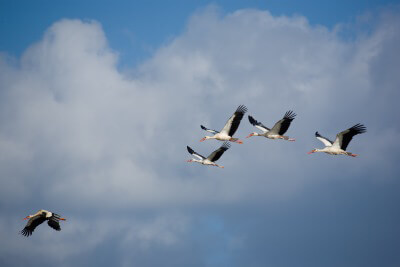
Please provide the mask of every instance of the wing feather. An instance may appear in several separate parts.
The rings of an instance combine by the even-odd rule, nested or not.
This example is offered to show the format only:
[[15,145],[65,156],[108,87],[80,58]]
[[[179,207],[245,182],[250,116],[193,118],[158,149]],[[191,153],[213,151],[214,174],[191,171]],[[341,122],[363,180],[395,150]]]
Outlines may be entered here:
[[342,149],[345,150],[352,139],[355,135],[365,133],[366,131],[366,127],[363,125],[358,123],[350,128],[341,132],[337,134],[335,141],[333,145],[338,146]]
[[269,131],[270,129],[262,124],[263,123],[259,122],[253,118],[253,117],[249,115],[248,118],[250,123],[257,128],[264,132],[264,133]]
[[31,236],[37,226],[43,223],[46,219],[44,215],[41,214],[34,217],[30,218],[23,230],[20,233],[25,236]]
[[205,158],[205,157],[201,155],[196,152],[191,148],[188,146],[187,145],[187,149],[190,154],[200,159],[200,160],[204,160]]
[[61,229],[59,222],[59,220],[55,218],[51,218],[48,220],[48,224],[49,226],[57,231],[60,231]]
[[317,132],[316,131],[315,135],[317,139],[321,141],[324,145],[328,147],[328,146],[332,146],[333,142],[327,138],[322,136]]
[[271,130],[272,133],[277,133],[275,134],[283,135],[288,129],[291,123],[294,119],[296,116],[296,114],[292,111],[290,110],[286,112],[283,118],[276,123]]
[[222,155],[222,154],[230,148],[230,143],[226,142],[224,142],[222,146],[210,154],[210,155],[206,158],[212,162],[214,162],[218,160]]
[[242,119],[244,115],[247,111],[247,107],[243,105],[240,105],[235,112],[228,120],[224,127],[221,131],[222,132],[226,133],[227,135],[232,137],[238,128]]
[[202,125],[199,125],[202,127],[200,128],[206,131],[214,134],[220,133],[218,131],[210,129],[207,128]]

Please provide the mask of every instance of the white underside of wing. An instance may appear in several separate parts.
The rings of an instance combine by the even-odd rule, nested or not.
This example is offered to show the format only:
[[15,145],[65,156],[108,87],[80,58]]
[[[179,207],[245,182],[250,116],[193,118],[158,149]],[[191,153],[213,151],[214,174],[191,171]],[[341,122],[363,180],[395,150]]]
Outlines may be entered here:
[[206,130],[204,131],[206,131],[213,134],[217,134],[218,132],[214,130],[208,129]]
[[201,160],[205,159],[204,158],[198,154],[195,153],[191,154]]
[[341,139],[340,141],[341,137],[342,136],[337,136],[333,144],[332,143],[332,147],[339,149],[341,148]]
[[332,146],[332,143],[326,139],[321,137],[315,137],[320,141],[324,144],[324,145],[328,147]]
[[255,125],[255,127],[265,133],[268,132],[268,129],[265,128],[261,126],[257,125]]
[[233,115],[229,118],[227,122],[223,128],[220,133],[228,135],[229,132],[232,125],[232,122],[235,116],[235,114]]

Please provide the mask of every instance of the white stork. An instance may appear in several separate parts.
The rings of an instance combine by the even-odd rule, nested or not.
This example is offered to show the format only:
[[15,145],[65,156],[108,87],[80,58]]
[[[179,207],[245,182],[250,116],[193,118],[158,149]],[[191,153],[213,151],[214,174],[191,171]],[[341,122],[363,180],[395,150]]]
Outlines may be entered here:
[[339,155],[341,154],[351,156],[356,158],[357,154],[353,154],[350,152],[346,152],[346,149],[351,140],[352,140],[353,136],[366,132],[366,127],[361,124],[357,124],[352,127],[348,129],[337,134],[335,141],[333,142],[327,138],[322,136],[317,132],[315,134],[316,138],[322,142],[326,147],[322,149],[314,149],[307,153],[310,154],[317,152],[324,152],[333,155]]
[[222,146],[216,150],[211,153],[207,158],[197,153],[191,148],[188,145],[187,148],[188,152],[192,155],[198,158],[199,159],[191,159],[186,162],[197,162],[204,165],[209,165],[216,166],[221,168],[225,168],[223,166],[219,166],[219,165],[215,163],[222,155],[222,154],[230,148],[230,144],[228,142],[224,142]]
[[42,224],[44,221],[48,220],[48,224],[49,226],[57,231],[60,231],[61,229],[59,222],[61,220],[65,221],[66,219],[65,218],[61,218],[60,215],[50,212],[46,210],[39,210],[38,212],[33,215],[30,215],[24,218],[24,220],[29,220],[24,228],[20,233],[25,236],[30,236],[38,225]]
[[275,123],[275,125],[270,129],[262,124],[263,123],[259,122],[249,115],[248,118],[251,124],[262,131],[264,133],[260,133],[254,132],[248,135],[246,138],[248,138],[252,136],[263,136],[270,139],[282,139],[290,141],[295,141],[295,139],[283,135],[288,129],[291,123],[294,119],[296,115],[293,111],[289,110],[290,111],[287,111],[282,119]]
[[238,128],[242,119],[244,115],[247,111],[247,109],[244,105],[240,105],[232,116],[229,118],[224,127],[220,132],[213,130],[207,128],[202,125],[201,126],[202,129],[215,135],[211,136],[206,136],[200,140],[200,142],[204,141],[208,139],[216,139],[222,141],[228,141],[235,142],[240,144],[244,143],[242,141],[237,138],[232,137]]

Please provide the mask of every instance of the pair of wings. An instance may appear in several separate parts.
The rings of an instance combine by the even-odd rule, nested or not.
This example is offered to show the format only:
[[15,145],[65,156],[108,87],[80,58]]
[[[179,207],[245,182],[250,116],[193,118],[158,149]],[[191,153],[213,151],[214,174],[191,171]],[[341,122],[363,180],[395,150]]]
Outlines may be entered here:
[[287,131],[291,123],[294,119],[296,115],[293,111],[289,110],[285,114],[283,118],[277,122],[275,124],[271,129],[265,126],[260,122],[259,122],[249,115],[248,117],[249,121],[251,124],[265,133],[268,132],[271,134],[282,135]]
[[21,232],[22,235],[27,236],[31,236],[37,226],[41,224],[45,221],[48,220],[48,225],[52,228],[57,231],[60,231],[61,229],[59,222],[59,220],[60,216],[56,214],[53,214],[53,216],[49,218],[46,218],[45,215],[38,215],[34,217],[30,218],[23,230]]
[[336,135],[336,138],[334,142],[333,142],[327,138],[322,136],[317,132],[315,134],[316,138],[321,141],[324,145],[328,147],[333,146],[340,148],[345,151],[347,147],[350,142],[355,135],[360,134],[366,132],[366,127],[363,125],[358,123],[350,128],[341,132]]
[[207,158],[201,155],[196,152],[191,148],[188,145],[187,148],[188,152],[192,155],[196,157],[200,160],[204,160],[207,159],[213,162],[217,161],[222,155],[222,154],[230,148],[230,143],[226,142],[224,142],[222,146],[216,150],[211,153]]
[[[243,105],[240,105],[232,116],[230,117],[221,131],[221,133],[224,133],[232,137],[237,130],[244,115],[247,111],[247,107]],[[220,133],[220,132],[215,130],[209,129],[201,125],[201,128],[206,131],[211,133],[214,134]]]

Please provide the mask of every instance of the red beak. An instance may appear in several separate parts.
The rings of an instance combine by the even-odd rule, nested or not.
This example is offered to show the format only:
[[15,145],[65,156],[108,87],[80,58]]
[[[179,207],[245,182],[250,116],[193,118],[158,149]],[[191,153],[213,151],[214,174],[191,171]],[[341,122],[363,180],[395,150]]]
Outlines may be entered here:
[[206,138],[203,138],[199,141],[202,142],[206,140]]
[[307,152],[307,154],[311,154],[315,152],[313,150],[309,152]]
[[245,138],[249,138],[253,136],[252,132],[251,134],[250,134]]

